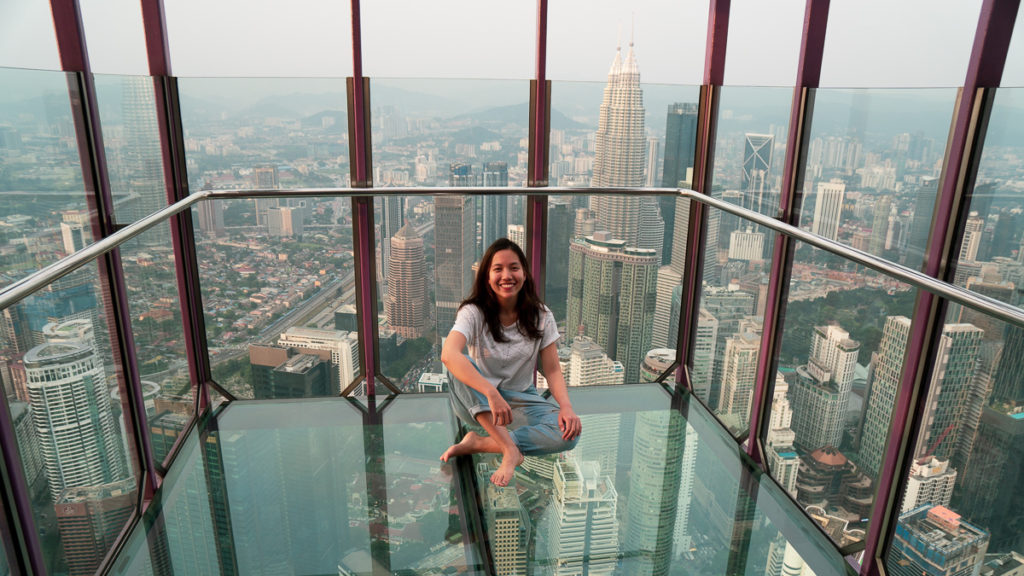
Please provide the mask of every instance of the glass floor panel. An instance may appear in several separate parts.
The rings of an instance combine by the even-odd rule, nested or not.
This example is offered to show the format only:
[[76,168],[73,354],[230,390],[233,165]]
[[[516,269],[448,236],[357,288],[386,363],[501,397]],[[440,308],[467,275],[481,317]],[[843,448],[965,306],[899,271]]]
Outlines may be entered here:
[[381,403],[375,413],[345,398],[236,402],[223,407],[190,432],[154,501],[121,548],[109,573],[163,575],[604,574],[780,574],[784,564],[819,576],[854,573],[827,539],[776,484],[754,467],[724,429],[703,407],[654,384],[573,389],[573,404],[583,420],[584,432],[576,449],[560,455],[527,459],[508,488],[496,488],[487,481],[498,460],[481,455],[444,465],[437,458],[459,435],[446,395],[406,395]]

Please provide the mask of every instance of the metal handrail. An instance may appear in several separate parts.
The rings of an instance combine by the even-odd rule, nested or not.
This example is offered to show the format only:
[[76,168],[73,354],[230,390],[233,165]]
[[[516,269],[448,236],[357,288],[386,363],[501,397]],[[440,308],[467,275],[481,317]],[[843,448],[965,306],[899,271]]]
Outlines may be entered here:
[[202,190],[145,217],[107,237],[32,274],[4,288],[0,293],[0,309],[6,308],[175,215],[204,200],[280,197],[319,197],[432,196],[535,195],[564,196],[633,195],[678,196],[710,206],[870,268],[883,274],[1017,326],[1024,327],[1024,310],[1003,302],[964,289],[925,275],[920,272],[785,223],[751,210],[687,189],[659,188],[570,188],[558,187],[536,188],[504,187],[392,187],[388,188],[306,188],[302,189]]

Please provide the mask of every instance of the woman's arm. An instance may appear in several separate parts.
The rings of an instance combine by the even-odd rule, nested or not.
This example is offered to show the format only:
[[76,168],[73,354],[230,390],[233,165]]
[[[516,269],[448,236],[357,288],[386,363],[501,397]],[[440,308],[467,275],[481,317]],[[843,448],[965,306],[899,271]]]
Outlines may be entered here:
[[512,420],[511,410],[508,404],[500,395],[497,390],[489,381],[484,378],[464,353],[467,341],[464,334],[453,329],[445,340],[441,354],[441,361],[451,373],[454,378],[484,395],[488,401],[494,424],[498,426],[508,426]]
[[570,440],[578,436],[581,432],[581,422],[579,417],[575,414],[570,401],[566,383],[562,374],[557,352],[557,343],[553,342],[540,351],[541,368],[547,382],[551,394],[559,405],[559,424],[564,439]]

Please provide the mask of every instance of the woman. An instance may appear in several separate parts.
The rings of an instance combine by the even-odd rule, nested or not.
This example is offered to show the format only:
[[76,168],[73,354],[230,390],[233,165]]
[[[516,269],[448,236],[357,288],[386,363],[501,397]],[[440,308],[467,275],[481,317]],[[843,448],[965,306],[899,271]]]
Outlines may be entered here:
[[[447,462],[450,457],[480,453],[501,453],[503,462],[490,479],[496,486],[507,486],[525,455],[549,454],[573,449],[581,432],[581,421],[573,410],[559,363],[556,346],[558,334],[553,314],[538,298],[525,256],[519,246],[505,237],[494,242],[484,254],[470,296],[461,303],[454,325],[442,348],[441,360],[452,374],[452,400],[459,417],[469,425],[480,424],[487,436],[471,431],[458,443],[446,450],[440,460]],[[538,358],[556,406],[539,395],[533,383]],[[469,356],[463,354],[468,345]]]

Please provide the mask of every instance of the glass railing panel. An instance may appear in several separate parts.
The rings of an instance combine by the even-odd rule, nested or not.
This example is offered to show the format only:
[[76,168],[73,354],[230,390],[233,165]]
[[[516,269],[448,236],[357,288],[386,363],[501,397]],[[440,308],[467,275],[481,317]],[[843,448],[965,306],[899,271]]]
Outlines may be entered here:
[[800,49],[806,4],[797,0],[789,0],[770,4],[754,2],[739,4],[730,8],[728,22],[728,42],[726,46],[726,63],[724,69],[724,83],[728,86],[793,86],[796,82],[797,63],[800,58]]
[[[0,101],[0,192],[4,199],[0,207],[0,287],[5,286],[91,243],[93,238],[88,203],[83,183],[74,123],[71,114],[67,77],[64,73],[0,68],[0,83],[6,87]],[[23,28],[10,23],[5,28]],[[1,35],[5,42],[11,40],[9,36]]]
[[921,268],[928,240],[950,121],[957,93],[952,89],[885,90],[832,90],[816,90],[813,119],[807,154],[800,222],[802,228],[914,269]]
[[447,397],[436,395],[395,400],[384,412],[370,417],[346,399],[235,403],[217,414],[216,430],[201,428],[187,438],[150,511],[136,532],[145,532],[151,546],[141,554],[151,556],[156,573],[232,574],[279,573],[300,574],[439,573],[448,566],[467,574],[483,573],[479,551],[470,546],[472,524],[466,524],[471,500],[467,500],[457,472],[437,459],[455,436]]
[[[537,9],[529,3],[513,3],[501,6],[467,0],[441,0],[431,3],[406,2],[399,0],[380,0],[360,7],[362,55],[365,75],[376,78],[429,78],[530,79],[534,73],[536,43]],[[414,50],[401,50],[394,44],[397,37],[409,46],[421,47]]]
[[971,194],[964,234],[959,253],[955,255],[956,265],[953,284],[1009,304],[1021,305],[1024,286],[1024,230],[1024,188],[1021,184],[1024,168],[1021,161],[1024,156],[1024,138],[1013,130],[1020,107],[1024,105],[1024,88],[1000,89],[996,94],[975,185]]
[[[61,69],[61,65],[58,51],[51,7],[47,4],[30,0],[16,0],[3,5],[4,16],[0,25],[0,66],[57,71]],[[7,83],[5,78],[4,87],[16,86]]]
[[[362,373],[355,319],[355,279],[349,199],[340,197],[261,198],[274,205],[266,209],[267,224],[256,226],[252,200],[206,200],[193,209],[200,222],[195,237],[209,353],[214,380],[239,399],[265,399],[337,395]],[[219,225],[244,220],[244,225]]]
[[659,386],[650,384],[574,390],[573,403],[583,420],[584,432],[573,451],[547,456],[528,456],[509,487],[497,487],[488,480],[497,463],[490,455],[474,457],[483,516],[482,522],[496,570],[514,574],[567,569],[575,573],[698,574],[772,574],[786,554],[792,563],[805,563],[818,574],[846,574],[843,560],[778,488],[744,458],[735,442],[703,407],[683,401],[683,412],[670,408],[670,396]]
[[[725,86],[721,90],[714,158],[712,196],[773,217],[778,216],[793,90],[787,88],[741,87]],[[722,213],[720,239],[728,239],[730,232],[742,228],[739,218]]]
[[91,71],[95,73],[130,74],[145,75],[149,72],[141,6],[128,0],[83,0],[79,9],[81,15],[83,31],[88,47],[88,55]]
[[[1024,34],[1011,35],[1009,47],[1007,52],[1006,61],[1001,79],[1000,86],[1005,87],[1009,87],[1024,88]],[[1022,14],[1024,14],[1024,7],[1019,7],[1016,22],[1023,21]]]
[[[130,224],[168,205],[153,80],[147,76],[129,76],[99,75],[95,77],[111,191],[114,201],[113,211],[118,224]],[[170,246],[169,229],[163,244]]]
[[[598,5],[582,0],[573,0],[550,4],[548,13],[547,76],[556,81],[604,82],[615,57],[617,47],[621,47],[620,62],[629,62],[629,50],[636,44],[634,60],[639,62],[640,71],[648,82],[673,83],[699,85],[703,79],[706,43],[705,29],[708,21],[709,3],[698,0],[689,0],[667,4],[652,0],[633,0],[626,2],[604,2]],[[694,26],[700,33],[680,33],[680,24]]]
[[[774,244],[777,235],[769,229],[753,225],[721,210],[708,209],[703,276],[690,377],[693,394],[719,417],[735,437],[748,433],[763,325]],[[674,288],[671,299],[672,321],[677,323],[682,294],[681,288]]]
[[[858,1],[844,0],[833,3],[829,9],[828,26],[821,66],[821,87],[912,87],[959,86],[964,82],[981,8],[981,1],[950,3],[937,12],[934,4],[924,0],[904,2],[896,9],[883,0]],[[878,37],[876,42],[864,43],[865,36]],[[944,62],[943,66],[934,66],[939,61]]]
[[772,393],[764,442],[768,467],[776,482],[814,519],[840,548],[864,541],[889,434],[894,403],[901,376],[917,291],[898,281],[802,243],[797,243],[785,312],[777,371],[772,377]]
[[194,398],[190,377],[175,269],[175,258],[170,242],[170,226],[166,223],[162,223],[122,245],[119,250],[123,267],[136,354],[147,414],[150,423],[154,457],[157,462],[163,462],[183,430],[183,425],[194,412]]
[[113,327],[108,323],[110,302],[95,267],[92,263],[48,285],[23,300],[1,311],[11,340],[23,343],[25,351],[7,355],[0,373],[8,398],[34,517],[48,570],[52,573],[91,573],[97,568],[136,508],[138,483],[129,449],[134,443],[126,433],[125,417],[120,396],[125,390],[124,375],[111,350]]
[[983,563],[993,566],[1020,561],[1019,553],[1024,547],[1024,499],[1019,488],[1024,476],[1024,379],[1021,375],[1024,368],[1024,327],[1003,322],[967,307],[951,304],[942,331],[934,372],[929,381],[922,422],[911,438],[912,459],[896,513],[895,528],[886,556],[889,566],[907,566],[919,572],[937,566],[963,565],[966,572],[982,570]]
[[[164,7],[169,54],[175,76],[294,76],[344,78],[352,74],[351,10],[345,4],[325,4],[312,0],[299,0],[289,3],[287,9],[259,10],[243,0],[227,0],[212,7],[199,0],[183,0]],[[196,42],[195,38],[205,38],[205,42]]]
[[[527,250],[525,231],[526,195],[416,196],[383,195],[375,199],[379,347],[383,374],[402,391],[438,391],[445,388],[444,369],[439,360],[441,343],[451,330],[459,303],[470,295],[477,267],[487,247],[497,238],[508,237]],[[383,80],[372,81],[374,187],[386,189],[393,186],[522,187],[527,177],[529,118],[529,84],[521,81],[486,82],[475,80]]]
[[[459,511],[469,503],[463,494],[469,491],[461,484],[452,462],[444,465],[437,459],[451,444],[456,435],[455,421],[450,414],[450,402],[446,395],[402,399],[387,407],[381,432],[384,449],[384,472],[388,480],[387,528],[390,535],[390,568],[393,573],[425,573],[443,566],[454,568],[458,573],[470,573],[481,570],[483,557],[478,548],[465,546],[471,536],[465,513]],[[373,434],[367,427],[363,432]]]
[[[265,189],[316,187],[347,187],[349,183],[349,153],[346,84],[341,78],[181,78],[179,84],[189,186],[191,190],[256,188]],[[278,205],[271,199],[249,202],[248,215],[226,220],[225,226],[265,226],[267,210]]]

